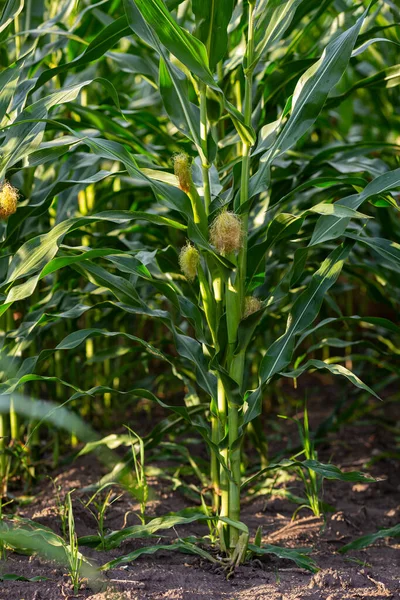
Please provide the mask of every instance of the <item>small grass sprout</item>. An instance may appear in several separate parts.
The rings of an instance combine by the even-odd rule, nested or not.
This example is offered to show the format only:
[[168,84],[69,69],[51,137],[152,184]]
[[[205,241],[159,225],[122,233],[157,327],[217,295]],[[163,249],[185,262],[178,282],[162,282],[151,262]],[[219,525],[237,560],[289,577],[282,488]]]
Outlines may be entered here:
[[74,594],[78,593],[81,583],[81,570],[83,562],[83,557],[79,551],[77,535],[76,534],[71,495],[72,492],[68,492],[66,496],[66,506],[68,517],[68,539],[69,543],[67,547],[67,557],[69,569],[69,574],[73,588]]
[[[84,505],[90,512],[95,520],[96,520],[98,533],[100,538],[100,545],[103,550],[106,548],[105,539],[106,534],[105,525],[105,518],[107,510],[122,497],[122,494],[116,495],[110,484],[107,483],[100,487],[95,493]],[[108,487],[110,488],[105,494],[101,493]],[[91,504],[95,510],[90,509]]]
[[56,507],[59,518],[60,518],[61,524],[62,535],[65,540],[67,539],[68,523],[68,505],[65,497],[63,502],[61,498],[61,486],[52,478],[50,478],[52,482],[54,487]]
[[131,490],[133,494],[138,500],[140,504],[140,513],[139,518],[143,525],[145,524],[145,515],[147,503],[149,496],[149,490],[145,470],[145,455],[143,439],[129,427],[127,427],[131,441],[131,448],[136,478],[135,484],[132,486]]

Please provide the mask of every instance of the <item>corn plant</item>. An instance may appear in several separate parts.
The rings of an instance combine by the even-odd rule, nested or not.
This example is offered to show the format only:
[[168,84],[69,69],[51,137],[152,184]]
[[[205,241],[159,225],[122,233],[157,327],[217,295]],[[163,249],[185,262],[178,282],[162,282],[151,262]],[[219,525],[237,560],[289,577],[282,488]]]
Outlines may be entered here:
[[[241,522],[242,452],[246,434],[261,416],[264,398],[282,377],[297,381],[304,372],[322,369],[343,377],[368,395],[378,396],[356,373],[329,354],[331,347],[353,349],[352,328],[373,328],[379,343],[366,339],[375,365],[385,337],[398,335],[400,329],[388,319],[356,315],[334,295],[334,286],[362,285],[380,292],[395,289],[400,253],[398,225],[392,215],[399,208],[390,192],[400,187],[394,137],[386,130],[382,140],[375,123],[385,112],[383,104],[373,116],[373,131],[363,130],[355,113],[354,128],[345,120],[346,100],[356,93],[378,93],[387,99],[399,81],[398,65],[390,64],[398,41],[392,30],[392,7],[364,3],[297,0],[199,1],[128,0],[113,3],[108,15],[89,4],[78,14],[72,2],[50,4],[44,27],[21,29],[20,8],[9,3],[1,19],[5,30],[14,19],[14,34],[8,42],[9,62],[0,75],[6,89],[2,109],[1,214],[4,221],[2,267],[3,318],[16,306],[25,307],[21,322],[14,328],[4,323],[4,353],[19,366],[15,376],[6,380],[1,390],[5,396],[30,383],[55,386],[60,401],[83,402],[82,413],[90,414],[92,398],[101,394],[107,407],[114,392],[157,403],[198,433],[208,449],[212,512],[198,518],[218,520],[219,548],[233,565],[244,561],[250,553],[280,552],[249,541],[248,528]],[[134,363],[147,386],[138,386],[127,361],[116,362],[119,373],[113,376],[108,358],[104,358],[104,372],[96,371],[94,340],[102,353],[117,339],[139,354]],[[146,375],[161,362],[172,374],[167,385],[184,393],[184,403],[162,400]],[[323,470],[333,479],[363,480],[361,473],[345,474],[310,460],[305,467]],[[374,73],[351,83],[365,55]],[[85,344],[85,362],[94,367],[80,373],[78,348]],[[389,66],[372,52],[377,43],[385,45]],[[63,369],[62,354],[73,351],[72,368]],[[327,327],[340,328],[343,338],[326,337]],[[329,137],[338,119],[345,122],[337,138]],[[113,545],[130,535],[126,531],[107,540]],[[265,467],[250,478],[262,476],[266,469],[287,468],[286,464]],[[14,95],[15,84],[25,76],[23,92]],[[385,210],[386,227],[373,220]],[[95,32],[89,12],[103,25]],[[173,518],[173,524],[188,523],[186,515]],[[65,387],[74,391],[68,400],[61,397]],[[399,371],[387,360],[390,376]],[[375,31],[385,31],[385,38],[374,39]],[[88,46],[82,50],[84,34],[91,40]],[[394,296],[388,293],[388,303],[395,307]],[[368,154],[380,152],[377,163]]]

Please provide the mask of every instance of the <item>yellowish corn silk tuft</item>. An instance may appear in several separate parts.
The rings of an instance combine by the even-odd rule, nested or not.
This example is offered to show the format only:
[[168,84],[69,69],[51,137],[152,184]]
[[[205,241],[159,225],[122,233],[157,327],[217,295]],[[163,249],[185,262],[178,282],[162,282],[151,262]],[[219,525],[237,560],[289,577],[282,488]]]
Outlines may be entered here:
[[180,153],[173,156],[172,160],[174,165],[174,173],[178,180],[180,189],[187,193],[189,192],[192,184],[191,165],[190,157],[185,153]]
[[210,229],[210,240],[220,254],[226,255],[235,252],[239,251],[242,246],[243,240],[243,229],[242,222],[239,216],[232,212],[224,211],[217,216],[213,222]]
[[5,220],[11,215],[15,213],[17,209],[18,192],[9,182],[5,182],[0,185],[0,220]]
[[187,280],[192,281],[196,278],[197,272],[200,260],[200,256],[198,250],[192,245],[188,242],[182,249],[180,253],[179,260],[180,267]]
[[244,311],[243,318],[246,319],[252,314],[258,311],[262,308],[263,304],[262,301],[255,297],[251,296],[247,296],[245,299],[244,307]]

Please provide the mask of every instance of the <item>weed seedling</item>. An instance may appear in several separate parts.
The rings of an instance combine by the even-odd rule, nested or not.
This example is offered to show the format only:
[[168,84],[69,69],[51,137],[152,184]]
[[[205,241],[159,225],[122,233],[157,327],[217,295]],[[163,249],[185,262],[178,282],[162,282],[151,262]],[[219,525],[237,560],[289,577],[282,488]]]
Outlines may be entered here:
[[72,505],[71,494],[73,492],[68,492],[66,496],[66,508],[68,520],[68,539],[69,543],[67,547],[67,556],[69,568],[69,575],[73,586],[74,594],[77,594],[79,590],[81,582],[81,569],[83,561],[83,558],[79,551],[77,537],[75,529],[75,524]]
[[65,497],[63,502],[61,498],[61,486],[57,484],[55,480],[50,477],[54,487],[55,495],[56,508],[61,524],[62,536],[65,541],[67,539],[68,523],[68,505]]
[[[96,521],[97,525],[97,529],[100,539],[100,545],[103,550],[106,548],[105,539],[106,534],[105,527],[105,519],[106,513],[110,506],[121,498],[122,494],[113,497],[114,492],[111,487],[106,493],[102,495],[103,491],[112,484],[106,484],[100,487],[84,506],[88,509]],[[94,510],[89,507],[93,504]]]
[[131,441],[131,448],[135,471],[136,481],[130,490],[140,503],[140,514],[138,516],[142,523],[145,524],[145,512],[149,494],[149,490],[145,472],[145,456],[143,439],[131,429],[127,426]]

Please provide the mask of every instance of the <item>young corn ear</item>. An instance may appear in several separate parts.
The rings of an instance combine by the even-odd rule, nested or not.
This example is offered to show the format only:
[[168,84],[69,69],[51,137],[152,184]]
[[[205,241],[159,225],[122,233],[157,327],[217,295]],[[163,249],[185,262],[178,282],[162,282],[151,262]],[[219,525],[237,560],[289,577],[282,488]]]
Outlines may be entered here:
[[185,153],[180,153],[173,156],[174,173],[178,180],[180,189],[187,193],[189,192],[192,184],[192,178],[191,171],[190,160],[189,156]]
[[180,253],[179,260],[180,267],[183,273],[188,281],[193,281],[196,277],[200,260],[200,256],[198,250],[192,245],[188,242],[182,249]]
[[220,254],[226,255],[240,250],[243,242],[243,228],[241,219],[234,212],[223,211],[216,217],[211,225],[210,232],[210,240]]
[[15,213],[17,209],[18,191],[10,184],[8,182],[4,182],[0,188],[0,220],[5,220],[11,215]]
[[244,311],[243,318],[245,319],[262,308],[263,304],[258,298],[251,296],[247,296],[245,299],[244,307]]

